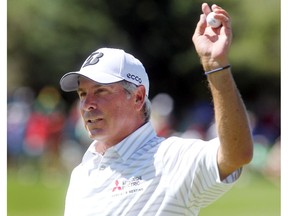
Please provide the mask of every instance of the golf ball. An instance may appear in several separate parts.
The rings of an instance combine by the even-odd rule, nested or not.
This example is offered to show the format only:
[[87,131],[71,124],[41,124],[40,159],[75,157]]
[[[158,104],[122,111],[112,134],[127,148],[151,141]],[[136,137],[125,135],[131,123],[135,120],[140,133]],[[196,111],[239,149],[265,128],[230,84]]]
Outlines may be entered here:
[[206,19],[207,23],[213,28],[217,28],[221,25],[221,21],[217,19],[214,18],[215,13],[214,12],[210,12],[212,13],[209,13]]

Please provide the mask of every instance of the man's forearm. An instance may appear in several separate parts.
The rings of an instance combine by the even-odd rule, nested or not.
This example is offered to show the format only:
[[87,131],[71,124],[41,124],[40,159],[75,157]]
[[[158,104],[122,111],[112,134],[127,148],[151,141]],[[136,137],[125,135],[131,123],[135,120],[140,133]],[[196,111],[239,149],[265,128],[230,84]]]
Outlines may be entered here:
[[232,75],[230,69],[225,69],[225,70],[210,74],[207,76],[213,99],[215,112],[215,119],[218,133],[221,144],[218,156],[218,163],[221,164],[221,172],[224,177],[243,165],[251,161],[253,149],[251,134],[246,109],[241,97],[236,86]]

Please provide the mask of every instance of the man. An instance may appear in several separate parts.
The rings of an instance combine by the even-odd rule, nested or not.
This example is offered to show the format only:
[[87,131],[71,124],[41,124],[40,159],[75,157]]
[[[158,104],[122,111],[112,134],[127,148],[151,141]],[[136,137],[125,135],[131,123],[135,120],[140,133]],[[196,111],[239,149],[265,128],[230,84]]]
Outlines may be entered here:
[[[65,74],[60,81],[62,89],[67,92],[77,90],[80,100],[80,109],[83,120],[90,137],[94,140],[84,155],[81,163],[73,170],[66,199],[65,216],[78,215],[127,215],[131,216],[150,215],[198,215],[201,208],[205,207],[218,198],[229,189],[239,177],[243,166],[251,161],[253,152],[251,136],[245,108],[233,79],[229,64],[228,55],[232,37],[231,23],[229,14],[219,6],[213,4],[211,8],[205,2],[202,6],[203,13],[201,16],[192,39],[206,74],[214,101],[218,138],[208,141],[172,137],[165,139],[157,136],[149,120],[150,115],[149,92],[149,80],[144,68],[139,60],[119,49],[103,48],[92,53],[86,60],[79,71]],[[222,26],[214,30],[206,24],[206,17],[211,9],[216,13],[215,18],[221,20]]]

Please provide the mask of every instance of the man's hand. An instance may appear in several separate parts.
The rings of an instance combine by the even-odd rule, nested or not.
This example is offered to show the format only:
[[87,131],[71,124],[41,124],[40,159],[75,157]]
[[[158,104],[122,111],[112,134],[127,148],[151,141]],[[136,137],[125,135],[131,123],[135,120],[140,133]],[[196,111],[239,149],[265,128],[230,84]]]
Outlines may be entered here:
[[220,20],[222,24],[219,28],[213,28],[207,25],[206,20],[207,15],[211,12],[211,10],[207,3],[202,3],[202,10],[203,14],[201,14],[200,19],[195,30],[192,40],[195,46],[195,48],[200,58],[204,68],[206,71],[224,66],[228,64],[228,54],[232,39],[232,34],[231,21],[229,15],[225,10],[218,6],[214,4],[211,8],[216,13],[215,18]]

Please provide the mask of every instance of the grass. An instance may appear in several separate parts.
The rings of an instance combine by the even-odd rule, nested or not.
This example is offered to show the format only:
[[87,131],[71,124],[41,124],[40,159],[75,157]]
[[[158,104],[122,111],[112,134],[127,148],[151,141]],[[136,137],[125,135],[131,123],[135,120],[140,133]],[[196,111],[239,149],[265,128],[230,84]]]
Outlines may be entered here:
[[29,173],[26,175],[19,176],[19,174],[15,173],[8,173],[7,186],[7,216],[64,216],[64,203],[67,186],[68,182],[68,178],[58,175],[52,173],[45,176],[40,177],[35,175],[35,173]]
[[[31,173],[20,175],[14,172],[8,172],[7,187],[7,206],[8,216],[63,216],[64,206],[64,201],[68,182],[68,178],[55,173],[51,173],[41,177],[38,177]],[[228,192],[221,198],[200,212],[200,216],[255,216],[280,216],[280,186],[273,184],[262,177],[244,173],[239,182]]]
[[281,216],[280,200],[281,196],[280,191],[280,183],[278,184],[273,183],[258,175],[253,175],[244,173],[237,184],[228,192],[209,206],[200,212],[200,216],[224,216],[228,215],[239,216]]

